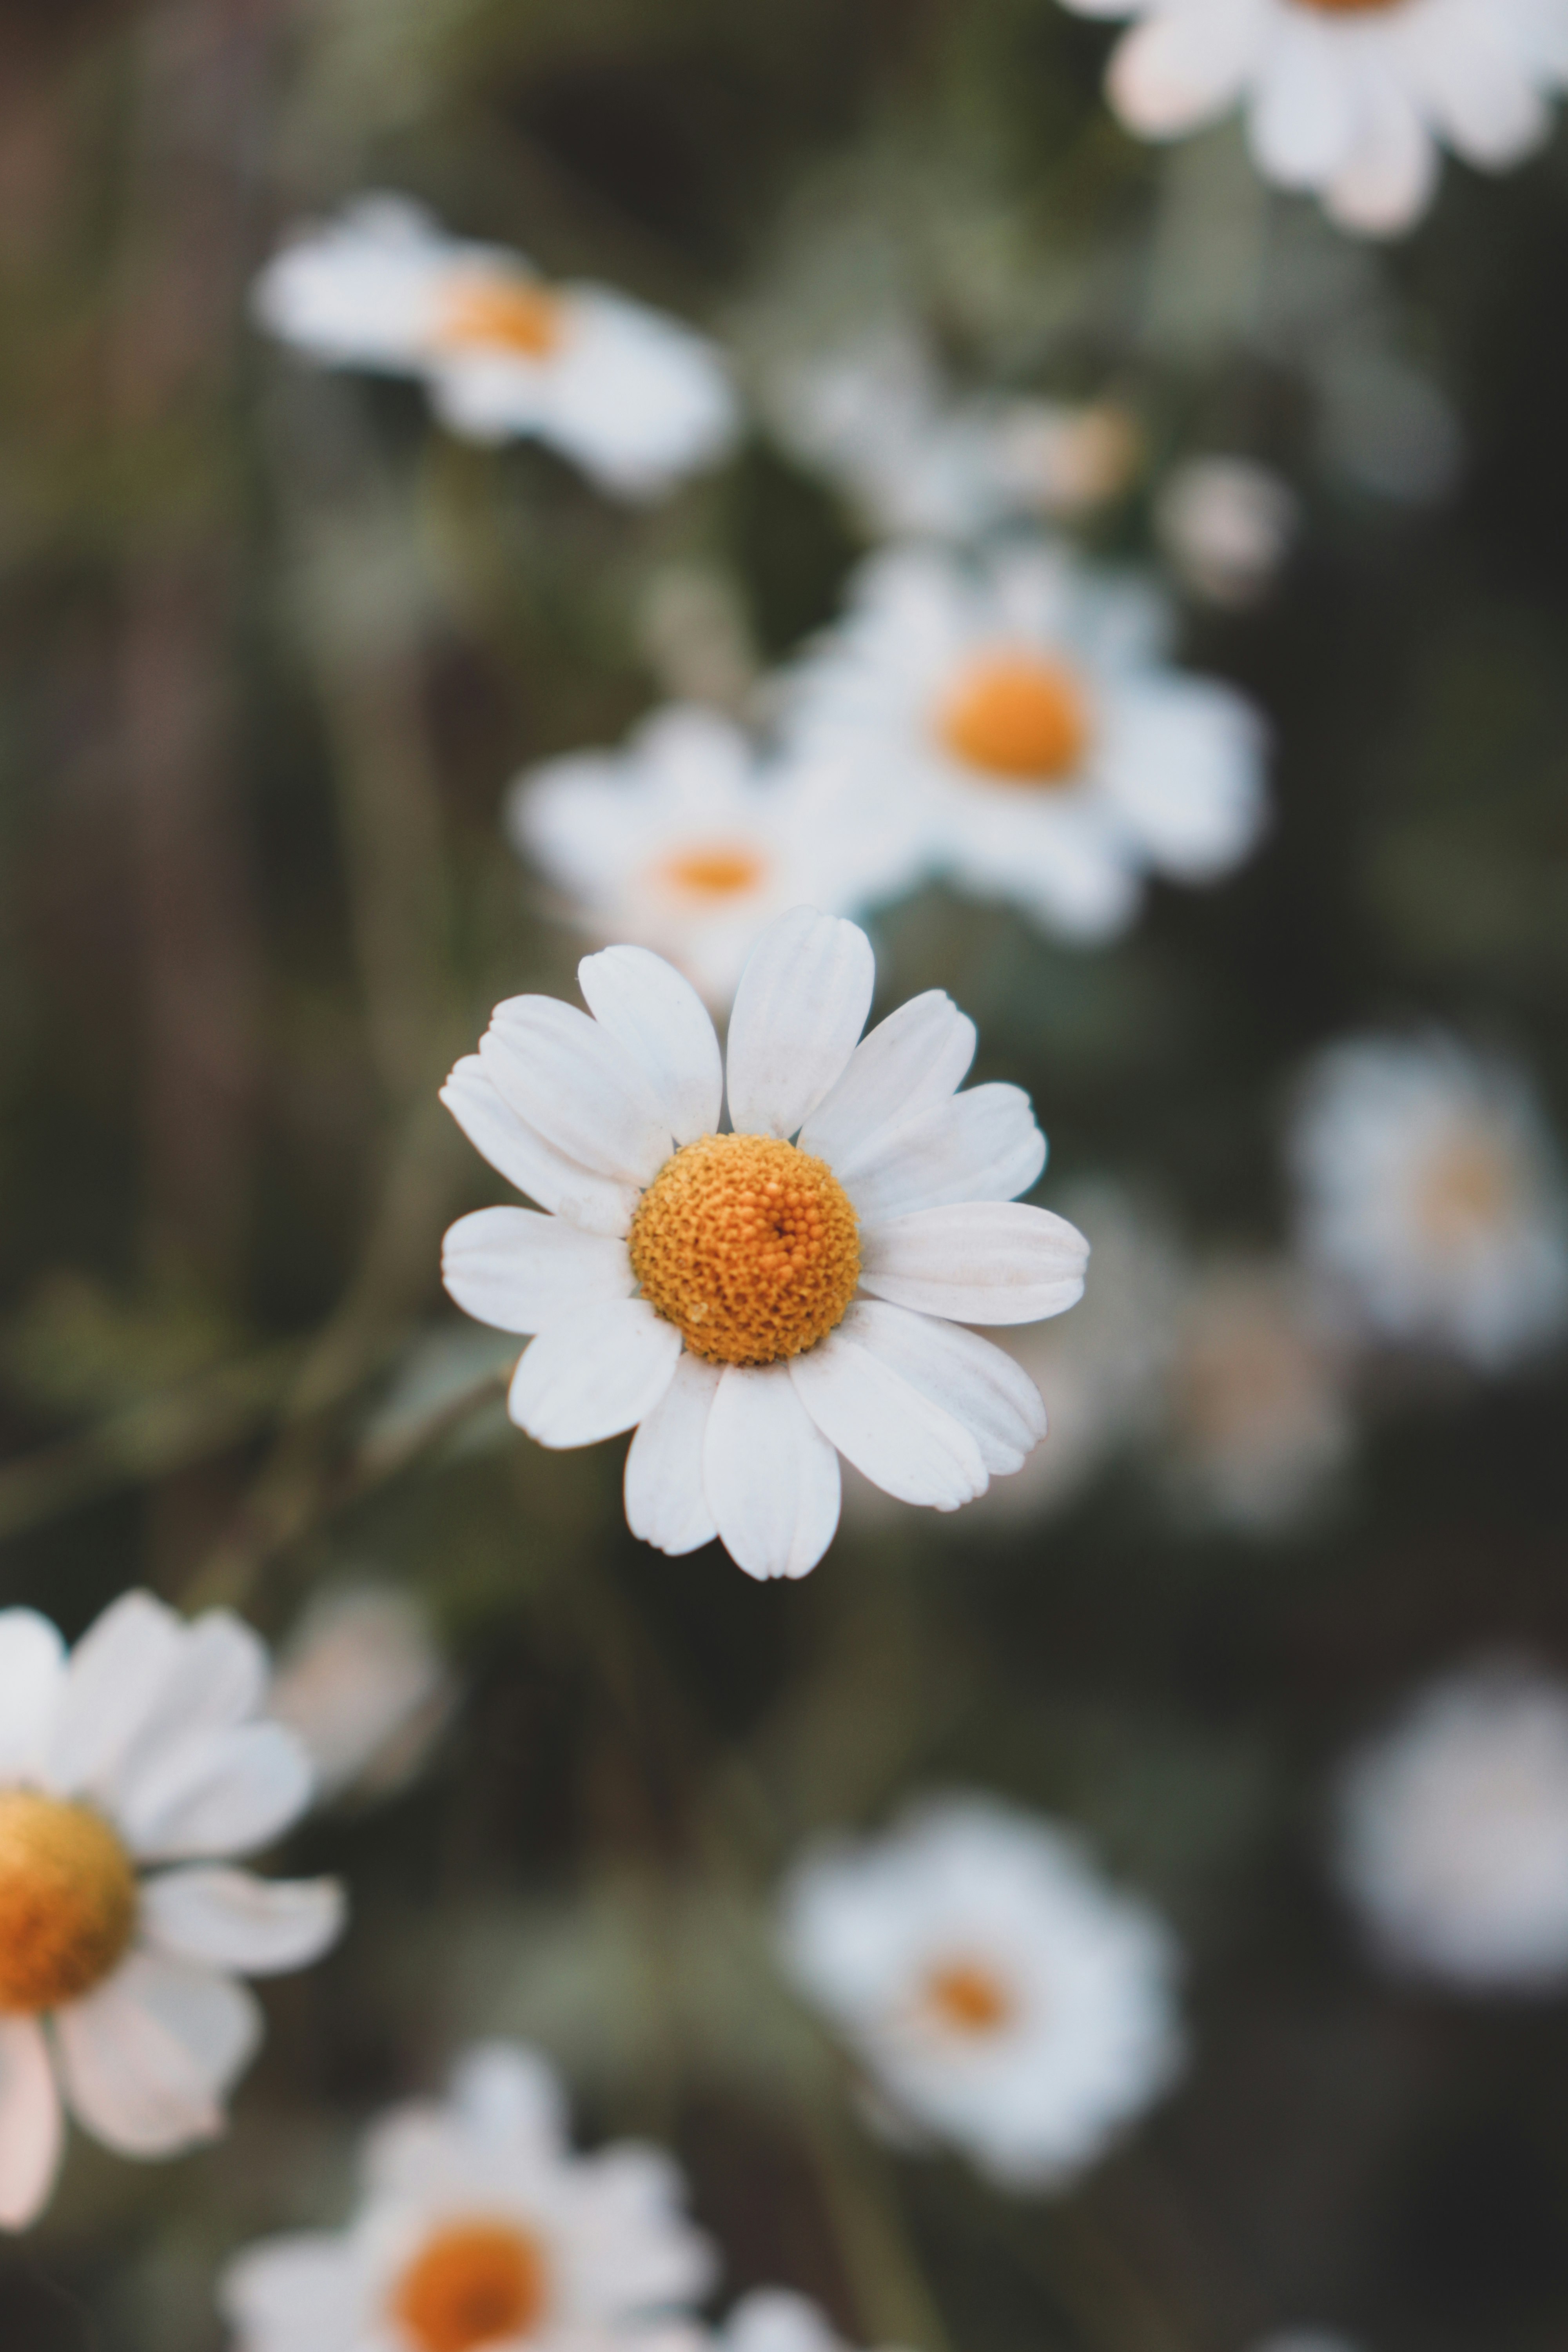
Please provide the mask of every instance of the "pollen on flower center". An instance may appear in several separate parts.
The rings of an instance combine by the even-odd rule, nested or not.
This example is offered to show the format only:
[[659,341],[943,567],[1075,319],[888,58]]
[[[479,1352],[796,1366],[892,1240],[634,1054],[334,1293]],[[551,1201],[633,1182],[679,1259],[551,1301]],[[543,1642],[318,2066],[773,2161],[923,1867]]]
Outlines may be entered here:
[[752,1135],[706,1135],[675,1153],[646,1190],[631,1224],[627,1245],[644,1295],[659,1314],[677,1326],[694,1352],[727,1363],[761,1366],[802,1353],[839,1324],[854,1295],[860,1265],[858,1221],[848,1197],[824,1161],[783,1140]]
[[0,1792],[0,2012],[40,2012],[82,1999],[113,1971],[129,1946],[137,1913],[137,1883],[131,1859],[110,1826],[89,1808],[23,1790]]
[[547,2269],[542,2251],[526,2231],[503,2221],[458,2223],[432,2237],[399,2279],[392,2302],[392,2312],[413,2352],[479,2352],[479,2347],[513,2342],[531,2334],[542,2317],[547,2301]]
[[938,731],[947,750],[969,767],[982,771],[988,781],[1018,786],[1058,789],[1072,781],[1088,747],[1090,729],[1086,699],[1077,677],[1066,665],[1026,654],[1004,654],[973,662],[950,689],[938,712]]
[[1016,2005],[1011,1990],[991,1969],[973,1961],[958,1961],[935,1969],[925,1984],[923,2007],[949,2031],[969,2038],[979,2038],[1001,2031],[1013,2020]]
[[671,855],[659,865],[658,879],[682,897],[715,900],[742,895],[756,888],[767,871],[763,856],[744,844],[716,844]]
[[492,349],[530,359],[547,359],[557,348],[564,332],[563,303],[552,290],[523,277],[498,275],[492,278],[470,277],[456,279],[446,291],[436,332],[436,341],[447,350]]

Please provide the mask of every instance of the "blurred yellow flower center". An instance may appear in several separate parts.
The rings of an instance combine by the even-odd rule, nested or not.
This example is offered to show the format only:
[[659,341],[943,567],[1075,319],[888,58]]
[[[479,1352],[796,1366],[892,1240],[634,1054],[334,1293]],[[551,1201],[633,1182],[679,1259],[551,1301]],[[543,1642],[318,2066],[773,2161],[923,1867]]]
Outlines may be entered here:
[[858,1221],[848,1197],[824,1161],[774,1138],[707,1135],[676,1152],[647,1188],[632,1221],[628,1240],[631,1261],[645,1297],[700,1355],[727,1363],[761,1366],[802,1353],[839,1324],[854,1295],[860,1264]]
[[1418,1186],[1416,1213],[1423,1231],[1435,1244],[1450,1244],[1471,1240],[1505,1222],[1514,1205],[1518,1186],[1510,1155],[1494,1139],[1480,1131],[1457,1134],[1423,1172]]
[[547,2297],[546,2264],[541,2249],[526,2231],[501,2221],[456,2224],[431,2238],[398,2282],[392,2312],[414,2352],[479,2352],[479,2347],[510,2342],[531,2333],[543,2315]]
[[100,1983],[121,1961],[131,1940],[137,1912],[137,1883],[132,1862],[112,1829],[90,1808],[15,1789],[0,1794],[0,2012],[44,2011],[79,2000]]
[[1012,2021],[1016,2006],[1011,1991],[994,1971],[980,1963],[968,1961],[951,1964],[934,1970],[924,1988],[924,2006],[947,2030],[968,2037],[982,2037],[1000,2031]]
[[532,280],[499,275],[493,278],[472,278],[455,281],[446,293],[435,340],[444,348],[462,350],[492,349],[536,361],[549,357],[558,347],[563,332],[563,305],[560,298]]
[[672,856],[662,863],[658,875],[667,887],[684,896],[718,900],[754,890],[766,874],[765,861],[758,853],[742,845],[715,845]]
[[1057,788],[1072,782],[1089,744],[1089,724],[1085,698],[1074,675],[1065,665],[1028,655],[1005,654],[975,661],[961,676],[942,702],[937,730],[947,750],[968,767],[983,771],[987,780],[1010,785]]

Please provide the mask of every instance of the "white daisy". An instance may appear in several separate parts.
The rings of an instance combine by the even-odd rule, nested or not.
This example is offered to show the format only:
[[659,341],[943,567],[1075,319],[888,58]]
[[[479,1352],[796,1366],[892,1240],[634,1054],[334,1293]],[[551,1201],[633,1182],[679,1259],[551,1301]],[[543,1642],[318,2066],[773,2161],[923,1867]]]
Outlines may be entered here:
[[895,2118],[962,2147],[988,2175],[1010,2189],[1059,2186],[1085,2167],[1174,2078],[1183,2053],[1174,1994],[1176,1949],[1165,1927],[1143,1904],[1107,1888],[1072,1834],[988,1798],[955,1796],[909,1812],[889,1835],[866,1844],[834,1843],[808,1856],[789,1880],[783,1904],[784,1954],[798,1983],[844,2032]]
[[1256,842],[1264,822],[1261,725],[1249,705],[1229,687],[1175,672],[1163,658],[1164,609],[1144,587],[1090,579],[1063,550],[1043,545],[1005,552],[977,570],[934,550],[890,551],[864,567],[847,618],[808,656],[786,688],[784,714],[789,741],[802,760],[852,777],[874,777],[881,795],[903,795],[937,867],[976,894],[1010,898],[1047,927],[1075,940],[1105,939],[1133,920],[1147,869],[1191,882],[1211,882],[1233,867]]
[[1522,1664],[1495,1663],[1457,1674],[1421,1693],[1390,1733],[1352,1759],[1339,1790],[1337,1862],[1339,1877],[1380,1951],[1390,1963],[1475,1991],[1545,1991],[1568,1984],[1568,1685]]
[[579,965],[588,1014],[548,997],[520,997],[498,1007],[478,1055],[458,1062],[441,1097],[483,1156],[547,1213],[500,1206],[463,1218],[446,1236],[443,1278],[459,1307],[498,1328],[535,1335],[510,1384],[510,1417],[542,1444],[575,1447],[637,1428],[626,1467],[626,1519],[636,1535],[674,1555],[718,1538],[755,1577],[805,1575],[826,1550],[839,1517],[839,1454],[901,1499],[950,1510],[984,1492],[991,1475],[1017,1469],[1046,1427],[1038,1392],[1007,1356],[963,1324],[1017,1324],[1061,1312],[1080,1296],[1088,1244],[1060,1218],[1015,1201],[1040,1174],[1046,1150],[1026,1096],[1005,1084],[956,1092],[975,1049],[975,1029],[939,991],[913,999],[860,1039],[875,980],[869,940],[851,923],[800,907],[770,927],[744,969],[730,1024],[726,1069],[711,1024],[690,983],[647,950],[616,945]]
[[1486,1370],[1505,1366],[1554,1338],[1568,1325],[1568,1206],[1552,1147],[1530,1087],[1518,1072],[1438,1034],[1418,1038],[1371,1037],[1332,1047],[1317,1059],[1301,1090],[1290,1144],[1303,1250],[1342,1291],[1351,1312],[1373,1334],[1389,1340],[1438,1345]]
[[368,2137],[361,2206],[346,2230],[287,2236],[250,2248],[227,2268],[220,2299],[237,2336],[237,2352],[607,2352],[616,2346],[660,2352],[670,2343],[668,2322],[708,2287],[714,2267],[710,2249],[682,2211],[682,2184],[672,2162],[652,2147],[625,2142],[584,2157],[572,2152],[561,2090],[552,2069],[533,2052],[500,2043],[476,2047],[456,2067],[448,2101],[395,2109]]
[[1297,533],[1300,505],[1288,484],[1270,469],[1247,458],[1216,455],[1189,459],[1173,468],[1163,482],[1155,504],[1155,526],[1163,551],[1184,585],[1195,595],[1224,609],[1240,610],[1258,603],[1270,588]]
[[841,2339],[819,2307],[805,2297],[781,2288],[758,2289],[739,2300],[710,2340],[723,2352],[847,2352]]
[[1517,163],[1542,142],[1550,131],[1549,100],[1568,81],[1568,8],[1563,0],[1064,0],[1082,16],[1138,18],[1110,61],[1108,90],[1122,122],[1142,136],[1163,140],[1186,134],[1243,106],[1253,159],[1264,176],[1289,188],[1315,191],[1342,226],[1385,236],[1408,228],[1426,208],[1436,186],[1440,144],[1481,169],[1500,170]]
[[448,1717],[455,1696],[452,1677],[423,1608],[406,1592],[369,1581],[331,1588],[313,1597],[280,1655],[272,1694],[272,1711],[299,1734],[312,1759],[318,1797],[327,1800],[352,1790],[364,1796],[390,1793],[413,1777]]
[[145,1592],[132,1592],[109,1608],[68,1655],[53,1624],[26,1608],[0,1612],[0,2227],[23,2228],[47,2202],[63,2146],[61,2095],[89,2133],[120,2154],[164,2157],[222,2131],[224,2098],[259,2040],[260,2011],[237,1977],[289,1970],[316,1958],[340,1933],[344,1906],[332,1882],[266,1882],[226,1862],[271,1843],[308,1805],[311,1767],[296,1736],[262,1715],[268,1664],[261,1642],[227,1612],[213,1612],[188,1624]]
[[737,407],[721,357],[710,343],[675,321],[602,285],[549,282],[510,249],[449,238],[424,209],[394,196],[362,199],[334,223],[300,233],[262,270],[253,296],[258,320],[274,334],[327,364],[421,377],[442,420],[459,434],[488,443],[526,435],[548,442],[611,492],[632,499],[650,497],[722,454],[735,436]]
[[791,908],[806,902],[832,913],[853,913],[909,886],[918,873],[922,846],[900,803],[822,774],[764,770],[743,732],[710,711],[678,706],[654,715],[619,754],[585,753],[557,760],[520,778],[507,803],[506,823],[512,840],[569,898],[583,926],[605,940],[627,940],[651,948],[678,965],[715,1011],[728,1009],[747,958],[766,926]]

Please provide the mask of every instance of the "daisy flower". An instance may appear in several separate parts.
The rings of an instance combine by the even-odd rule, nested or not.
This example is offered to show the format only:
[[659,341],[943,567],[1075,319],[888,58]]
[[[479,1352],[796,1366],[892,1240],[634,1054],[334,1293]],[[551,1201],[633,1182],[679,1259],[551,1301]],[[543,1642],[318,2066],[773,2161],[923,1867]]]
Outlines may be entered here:
[[904,797],[936,867],[975,894],[1011,899],[1046,927],[1077,941],[1100,940],[1125,929],[1136,914],[1147,870],[1194,883],[1216,880],[1250,850],[1263,827],[1262,728],[1249,705],[1229,687],[1172,670],[1163,655],[1164,609],[1144,587],[1089,578],[1063,550],[1043,545],[1008,551],[976,570],[937,550],[895,550],[869,562],[858,581],[849,614],[787,683],[783,715],[790,745],[802,761],[852,776],[875,776],[880,793]]
[[865,1844],[833,1843],[806,1857],[784,1891],[783,1936],[786,1965],[809,1998],[837,2025],[865,2067],[877,2097],[898,2125],[958,2145],[997,2183],[1014,2189],[1060,2186],[1090,2163],[1174,2078],[1183,2049],[1174,1998],[1175,1947],[1165,1927],[1143,1904],[1107,1888],[1072,1834],[986,1797],[953,1796],[908,1812],[889,1835]]
[[1500,170],[1516,163],[1543,142],[1550,130],[1549,100],[1568,79],[1568,11],[1560,0],[1065,0],[1079,15],[1139,19],[1112,57],[1108,83],[1111,102],[1128,129],[1154,140],[1183,136],[1243,106],[1251,153],[1261,174],[1280,185],[1317,193],[1340,226],[1363,234],[1390,235],[1410,227],[1435,193],[1440,144],[1480,169]]
[[136,2158],[164,2157],[222,2132],[224,2098],[260,2039],[259,2010],[237,1978],[293,1969],[317,1958],[340,1933],[343,1902],[332,1882],[265,1882],[226,1862],[271,1843],[308,1805],[311,1767],[296,1736],[261,1713],[268,1669],[264,1645],[230,1613],[215,1611],[188,1624],[143,1591],[114,1602],[68,1654],[52,1623],[26,1608],[0,1612],[0,2227],[23,2228],[47,2202],[63,2147],[61,2095],[85,2128],[111,2149]]
[[1502,1368],[1558,1336],[1568,1323],[1568,1205],[1552,1147],[1531,1088],[1518,1072],[1440,1034],[1415,1038],[1370,1037],[1331,1047],[1318,1058],[1301,1088],[1289,1148],[1298,1190],[1300,1238],[1306,1255],[1338,1286],[1356,1320],[1382,1339],[1438,1345],[1486,1370]]
[[735,436],[737,411],[723,363],[712,344],[663,315],[604,286],[546,281],[520,256],[505,248],[449,238],[423,208],[395,197],[373,196],[350,206],[337,222],[299,233],[261,272],[253,295],[257,318],[274,335],[329,365],[420,377],[441,419],[457,433],[485,443],[529,436],[545,441],[612,493],[633,499],[652,497],[724,453]]
[[745,734],[711,712],[679,705],[654,715],[619,753],[585,753],[557,760],[518,779],[504,820],[512,841],[565,895],[582,925],[603,940],[626,940],[650,948],[677,964],[715,1011],[728,1010],[750,950],[771,922],[793,907],[808,902],[828,912],[850,914],[911,884],[918,872],[921,845],[898,803],[818,773],[763,771]]
[[1392,1731],[1354,1756],[1341,1777],[1336,1864],[1339,1878],[1379,1951],[1390,1964],[1473,1991],[1550,1991],[1568,1982],[1568,1685],[1536,1668],[1496,1661],[1445,1678],[1418,1696]]
[[432,1635],[427,1615],[412,1595],[368,1581],[332,1588],[313,1597],[280,1655],[272,1694],[272,1711],[297,1732],[311,1758],[319,1800],[353,1792],[367,1797],[392,1793],[415,1775],[451,1713],[455,1694],[451,1670]]
[[[361,2204],[347,2229],[264,2241],[228,2265],[219,2294],[239,2352],[609,2352],[614,2346],[659,2352],[671,2344],[669,2322],[707,2288],[714,2268],[709,2246],[684,2217],[680,2179],[672,2162],[652,2147],[625,2142],[584,2157],[571,2150],[562,2092],[552,2069],[533,2051],[497,2042],[472,2049],[455,2068],[448,2100],[394,2109],[367,2137]],[[691,2342],[682,2327],[672,2344]]]
[[666,961],[628,944],[584,959],[578,975],[589,1013],[536,995],[499,1005],[478,1054],[458,1062],[441,1097],[482,1155],[542,1209],[490,1208],[462,1219],[446,1236],[443,1276],[451,1297],[476,1318],[532,1338],[510,1387],[510,1417],[542,1444],[577,1447],[636,1428],[625,1474],[631,1530],[666,1553],[687,1553],[718,1536],[738,1564],[757,1578],[806,1574],[832,1541],[840,1507],[839,1454],[900,1499],[951,1511],[1020,1465],[1046,1429],[1038,1391],[1010,1359],[963,1324],[1019,1324],[1063,1311],[1080,1296],[1088,1245],[1061,1218],[1015,1201],[1040,1174],[1047,1150],[1025,1094],[1003,1084],[956,1092],[975,1047],[975,1029],[939,991],[911,1000],[861,1039],[875,978],[870,942],[852,923],[799,907],[769,928],[745,967],[729,1027],[726,1059],[696,991]]

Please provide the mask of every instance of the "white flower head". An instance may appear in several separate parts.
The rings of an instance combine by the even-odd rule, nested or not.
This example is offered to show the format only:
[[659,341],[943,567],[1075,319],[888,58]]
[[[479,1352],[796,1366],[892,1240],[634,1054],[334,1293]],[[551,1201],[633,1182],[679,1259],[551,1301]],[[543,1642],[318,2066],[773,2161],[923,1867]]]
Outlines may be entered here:
[[846,2352],[846,2347],[820,2307],[805,2296],[781,2288],[763,2288],[745,2295],[734,2306],[710,2340],[720,2352]]
[[1444,1034],[1413,1038],[1369,1037],[1330,1048],[1312,1065],[1301,1089],[1290,1143],[1302,1245],[1308,1258],[1340,1286],[1354,1317],[1377,1338],[1443,1348],[1484,1370],[1500,1369],[1553,1339],[1568,1323],[1568,1208],[1552,1147],[1529,1085],[1510,1065],[1473,1053]]
[[955,1796],[911,1811],[881,1840],[828,1845],[799,1864],[784,1893],[783,1928],[785,1961],[805,1992],[842,2031],[893,2116],[964,2150],[988,2176],[1010,2189],[1058,2186],[1088,2166],[1175,2077],[1183,2053],[1174,1992],[1176,1949],[1167,1928],[1143,1904],[1108,1888],[1072,1834],[989,1798]]
[[1506,1660],[1482,1664],[1440,1681],[1418,1696],[1392,1731],[1352,1758],[1340,1780],[1336,1859],[1339,1877],[1380,1953],[1392,1965],[1474,1992],[1552,1990],[1568,1982],[1568,1685],[1539,1669]]
[[1064,0],[1079,15],[1139,19],[1113,55],[1108,81],[1111,101],[1127,128],[1153,140],[1183,136],[1242,106],[1254,162],[1266,178],[1286,187],[1317,193],[1340,226],[1365,235],[1393,235],[1408,228],[1427,207],[1435,189],[1441,145],[1481,170],[1505,170],[1543,142],[1551,127],[1549,99],[1568,81],[1568,11],[1560,0]]
[[548,283],[520,256],[505,248],[449,238],[423,208],[394,196],[359,201],[332,224],[303,232],[275,257],[258,279],[253,299],[258,321],[285,341],[330,365],[422,378],[439,416],[454,431],[484,443],[531,436],[552,446],[615,495],[650,498],[724,453],[736,434],[737,407],[722,362],[712,344],[674,320],[602,285]]
[[644,2145],[623,2142],[586,2157],[571,2150],[560,2087],[551,2068],[532,2051],[501,2043],[472,2049],[455,2069],[448,2100],[395,2109],[368,2137],[361,2206],[347,2229],[265,2241],[229,2264],[220,2295],[241,2352],[608,2352],[616,2346],[658,2352],[691,2341],[679,2315],[708,2286],[714,2268],[710,2246],[685,2218],[681,2179],[669,2158]]
[[789,908],[806,902],[830,913],[852,914],[910,884],[919,867],[922,844],[898,802],[821,773],[764,769],[742,730],[710,711],[677,705],[650,718],[620,754],[577,754],[552,761],[519,779],[508,802],[506,822],[511,839],[566,896],[583,926],[605,940],[626,940],[653,949],[682,971],[714,1011],[728,1010],[749,953],[766,927]]
[[1163,482],[1155,507],[1156,528],[1163,551],[1184,585],[1196,596],[1225,609],[1240,610],[1258,603],[1267,593],[1291,547],[1300,523],[1300,503],[1289,485],[1272,470],[1250,459],[1225,455],[1192,458],[1173,467]]
[[626,1513],[634,1534],[673,1555],[719,1538],[740,1566],[757,1578],[805,1575],[832,1541],[840,1507],[839,1454],[900,1499],[951,1511],[1020,1465],[1046,1429],[1038,1391],[1008,1356],[963,1325],[1023,1323],[1063,1311],[1080,1296],[1088,1245],[1061,1218],[1016,1201],[1042,1171],[1046,1146],[1023,1092],[998,1083],[957,1092],[975,1049],[975,1029],[940,991],[910,1001],[861,1039],[875,980],[871,944],[852,923],[798,907],[765,932],[742,975],[723,1057],[710,1018],[688,981],[651,951],[624,944],[583,960],[578,975],[589,1012],[536,995],[499,1005],[478,1054],[458,1062],[441,1097],[478,1150],[542,1211],[494,1207],[463,1218],[445,1237],[444,1280],[454,1299],[479,1320],[532,1337],[509,1391],[511,1419],[543,1445],[577,1447],[636,1428],[626,1470]]
[[272,1693],[273,1712],[299,1734],[311,1758],[320,1799],[355,1790],[365,1795],[390,1793],[415,1774],[450,1713],[454,1685],[446,1660],[432,1636],[427,1614],[411,1594],[369,1580],[330,1588],[312,1598],[281,1654]]
[[295,1735],[263,1713],[268,1665],[262,1643],[226,1611],[186,1622],[145,1592],[130,1592],[106,1611],[68,1655],[53,1624],[26,1608],[0,1612],[0,2227],[23,2228],[48,2200],[63,2145],[61,2096],[93,2137],[124,2156],[163,2158],[222,2132],[224,2099],[260,2039],[259,2010],[237,1978],[295,1969],[318,1957],[340,1933],[344,1906],[333,1882],[265,1882],[228,1862],[269,1843],[306,1809],[311,1791],[310,1763]]
[[1260,720],[1232,688],[1174,671],[1163,657],[1164,608],[1143,586],[1091,577],[1063,549],[1045,544],[1008,550],[975,568],[934,549],[889,551],[862,570],[848,614],[787,682],[784,713],[788,740],[800,759],[850,776],[875,777],[881,793],[900,795],[925,833],[931,865],[976,895],[1011,899],[1048,929],[1074,940],[1098,940],[1124,930],[1136,915],[1146,871],[1194,883],[1213,882],[1235,866],[1257,841],[1265,819]]

